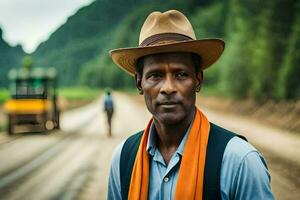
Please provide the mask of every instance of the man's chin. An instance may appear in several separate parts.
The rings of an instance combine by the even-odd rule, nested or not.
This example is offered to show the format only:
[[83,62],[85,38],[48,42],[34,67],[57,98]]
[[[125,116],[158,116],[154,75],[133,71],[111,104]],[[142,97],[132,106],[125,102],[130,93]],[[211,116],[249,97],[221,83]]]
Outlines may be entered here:
[[161,123],[167,125],[174,125],[180,123],[182,121],[182,117],[180,116],[177,115],[179,114],[174,114],[168,113],[166,114],[162,114],[158,116],[157,116],[156,120]]

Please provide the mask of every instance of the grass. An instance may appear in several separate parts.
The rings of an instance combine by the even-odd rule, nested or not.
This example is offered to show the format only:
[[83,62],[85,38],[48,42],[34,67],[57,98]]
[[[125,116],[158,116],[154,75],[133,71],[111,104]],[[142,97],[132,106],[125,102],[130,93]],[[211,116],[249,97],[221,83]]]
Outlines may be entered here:
[[0,88],[0,104],[4,103],[4,102],[10,98],[10,94],[8,89]]
[[2,122],[0,122],[0,133],[5,131],[6,129],[6,124]]
[[[2,107],[2,104],[10,98],[10,94],[8,89],[2,88],[0,88],[0,107]],[[0,117],[0,133],[5,131],[6,129],[6,124],[4,120],[3,121],[1,116]],[[3,112],[2,108],[0,111],[1,112]],[[4,113],[0,113],[2,115]]]
[[[63,97],[69,100],[90,100],[98,97],[102,92],[103,91],[99,89],[95,89],[84,87],[69,87],[67,88],[59,88],[58,91],[58,95]],[[0,89],[0,104],[2,104],[10,98],[10,95],[9,90],[1,88]]]
[[58,91],[58,95],[63,97],[67,99],[68,100],[91,100],[97,98],[103,91],[100,89],[96,89],[85,87],[69,87],[67,88],[59,88]]

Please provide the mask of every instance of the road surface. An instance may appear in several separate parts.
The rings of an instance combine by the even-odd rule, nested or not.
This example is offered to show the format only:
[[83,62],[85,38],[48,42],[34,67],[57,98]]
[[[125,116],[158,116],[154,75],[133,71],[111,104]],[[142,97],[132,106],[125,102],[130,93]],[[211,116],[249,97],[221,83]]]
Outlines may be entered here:
[[[44,199],[106,199],[108,175],[111,155],[116,145],[129,135],[143,129],[149,119],[150,115],[146,109],[141,98],[118,93],[114,94],[116,105],[116,110],[113,122],[113,138],[107,137],[107,131],[101,97],[88,105],[62,114],[62,130],[46,135],[20,135],[16,137],[8,137],[3,134],[0,135],[0,199],[35,199],[39,200]],[[254,120],[243,118],[225,113],[220,113],[201,105],[201,108],[211,121],[245,136],[265,155],[269,166],[272,178],[272,185],[276,198],[285,200],[294,199],[300,199],[300,161],[299,154],[300,140],[299,136],[266,126]]]

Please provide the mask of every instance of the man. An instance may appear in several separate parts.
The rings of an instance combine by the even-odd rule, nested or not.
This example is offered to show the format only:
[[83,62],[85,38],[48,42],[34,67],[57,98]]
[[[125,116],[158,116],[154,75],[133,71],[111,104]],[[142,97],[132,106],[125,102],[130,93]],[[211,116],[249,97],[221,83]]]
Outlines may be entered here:
[[242,137],[215,125],[209,122],[203,113],[195,106],[196,92],[199,92],[203,81],[203,70],[212,65],[222,54],[224,47],[224,41],[217,39],[210,39],[196,40],[192,26],[186,17],[178,11],[172,10],[163,13],[157,12],[151,13],[145,21],[140,33],[139,48],[127,48],[112,50],[111,55],[114,62],[130,74],[135,76],[136,86],[140,94],[144,95],[145,102],[153,117],[149,122],[145,130],[133,135],[118,146],[113,155],[109,180],[108,199],[128,199],[132,200],[143,199],[178,199],[215,199],[274,199],[270,186],[270,177],[264,159],[261,154]]
[[110,89],[106,89],[106,93],[104,97],[104,109],[106,113],[107,117],[108,129],[108,136],[110,137],[112,136],[111,125],[112,118],[114,110],[113,100],[112,97]]

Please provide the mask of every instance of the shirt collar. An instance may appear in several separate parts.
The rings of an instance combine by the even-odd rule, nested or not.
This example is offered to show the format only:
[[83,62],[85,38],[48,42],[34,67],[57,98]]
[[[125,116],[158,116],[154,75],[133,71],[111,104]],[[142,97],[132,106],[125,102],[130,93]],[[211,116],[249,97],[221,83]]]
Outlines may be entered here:
[[146,148],[147,152],[152,156],[154,156],[155,151],[156,147],[156,132],[155,127],[153,121],[152,121],[149,132],[149,135]]
[[[157,150],[156,143],[157,135],[154,123],[152,121],[151,127],[150,125],[149,135],[146,148],[147,152],[152,156],[154,156],[155,152],[156,148]],[[189,127],[184,136],[181,142],[176,151],[176,153],[180,154],[182,157],[184,149],[191,126],[193,122],[189,125]]]

